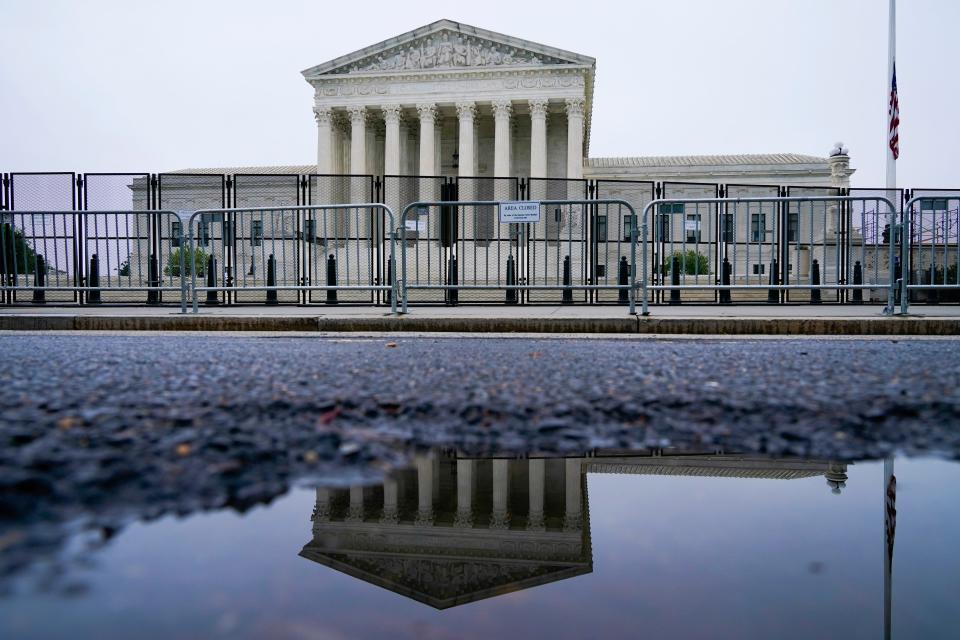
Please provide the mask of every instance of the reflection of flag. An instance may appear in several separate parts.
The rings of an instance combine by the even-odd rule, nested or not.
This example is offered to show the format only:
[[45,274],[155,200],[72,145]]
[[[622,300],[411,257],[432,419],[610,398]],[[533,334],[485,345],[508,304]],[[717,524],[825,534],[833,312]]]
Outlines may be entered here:
[[899,110],[895,63],[894,61],[889,101],[888,112],[889,120],[888,135],[889,137],[888,144],[894,160],[898,159],[899,155],[899,137],[898,132],[899,122]]
[[896,523],[896,477],[891,474],[886,488],[885,503],[885,530],[887,561],[892,565],[893,552]]

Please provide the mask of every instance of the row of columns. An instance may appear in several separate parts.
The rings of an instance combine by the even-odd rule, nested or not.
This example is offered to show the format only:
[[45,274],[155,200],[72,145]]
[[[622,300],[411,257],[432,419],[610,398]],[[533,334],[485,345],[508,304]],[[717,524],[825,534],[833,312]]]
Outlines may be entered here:
[[[398,103],[373,107],[354,105],[347,107],[351,129],[351,149],[350,174],[367,174],[366,141],[366,116],[378,109],[382,112],[385,125],[384,158],[384,174],[397,175],[401,173],[400,125],[403,106]],[[513,102],[509,100],[497,100],[492,102],[494,121],[494,177],[505,177],[513,175],[511,164],[511,118],[513,114]],[[567,179],[583,178],[584,98],[566,98],[565,105],[567,120]],[[547,178],[547,121],[549,105],[547,99],[532,99],[528,101],[531,123],[530,177]],[[477,102],[463,101],[455,104],[459,123],[458,153],[461,160],[458,171],[459,177],[472,177],[476,176],[475,155],[475,125]],[[432,176],[437,174],[435,136],[424,134],[435,130],[438,106],[434,103],[416,104],[420,127],[419,176]],[[333,107],[317,105],[314,109],[318,127],[318,174],[334,173],[332,163],[333,141]]]
[[[489,527],[493,529],[506,529],[510,526],[509,503],[509,459],[493,459],[492,464],[492,511]],[[565,459],[565,495],[564,528],[571,531],[582,527],[582,479],[580,458]],[[528,463],[529,504],[527,530],[544,530],[545,459],[530,459]],[[473,504],[475,460],[457,460],[457,511],[454,524],[459,527],[470,527],[474,525]],[[430,525],[434,522],[433,496],[434,458],[422,455],[415,460],[417,475],[418,509],[415,524]],[[387,478],[383,485],[383,508],[381,522],[395,523],[399,520],[397,480]],[[349,505],[346,521],[362,521],[364,516],[364,498],[363,487],[357,486],[350,489]],[[313,516],[320,521],[329,518],[330,489],[317,489],[317,509]]]

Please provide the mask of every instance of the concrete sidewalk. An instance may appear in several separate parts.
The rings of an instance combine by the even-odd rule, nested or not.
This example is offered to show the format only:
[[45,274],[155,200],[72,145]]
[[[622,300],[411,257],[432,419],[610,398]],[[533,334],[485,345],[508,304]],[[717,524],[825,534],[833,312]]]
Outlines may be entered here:
[[960,305],[914,306],[909,316],[883,317],[880,306],[782,305],[730,306],[654,306],[649,316],[632,316],[624,306],[412,306],[408,315],[392,316],[388,307],[313,305],[309,306],[262,306],[200,307],[200,314],[181,314],[178,307],[90,307],[0,307],[0,330],[216,331],[387,332],[532,333],[581,333],[748,335],[918,335],[945,336],[960,335]]

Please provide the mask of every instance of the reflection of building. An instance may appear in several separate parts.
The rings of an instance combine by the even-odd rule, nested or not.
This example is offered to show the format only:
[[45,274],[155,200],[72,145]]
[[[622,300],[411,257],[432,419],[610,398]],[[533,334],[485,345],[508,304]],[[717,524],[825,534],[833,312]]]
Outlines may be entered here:
[[846,464],[815,460],[776,460],[729,454],[667,454],[656,452],[643,456],[600,453],[586,457],[547,459],[469,459],[441,456],[418,456],[414,469],[397,472],[380,485],[318,490],[313,518],[313,537],[299,555],[442,610],[443,609],[592,572],[592,565],[586,473],[616,473],[771,479],[794,479],[824,475],[836,493],[846,482]]

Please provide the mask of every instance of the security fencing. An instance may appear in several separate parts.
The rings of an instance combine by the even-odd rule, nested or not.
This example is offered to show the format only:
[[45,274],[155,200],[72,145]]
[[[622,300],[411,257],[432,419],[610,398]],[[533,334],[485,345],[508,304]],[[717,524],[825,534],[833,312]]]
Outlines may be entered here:
[[882,301],[892,313],[895,297],[897,246],[881,234],[864,235],[864,229],[877,228],[883,219],[888,226],[896,221],[896,207],[884,196],[781,195],[750,197],[661,198],[647,203],[642,216],[642,293],[644,313],[650,303],[682,304],[692,294],[701,294],[693,301],[702,301],[704,291],[720,304],[747,301],[778,304],[792,302],[819,304],[828,301],[861,304],[865,301]]
[[190,278],[189,289],[193,311],[198,312],[200,305],[310,303],[337,304],[342,303],[389,304],[395,312],[398,300],[396,284],[396,223],[390,207],[377,203],[364,203],[198,210],[190,215],[185,236],[187,261],[183,275]]
[[902,262],[897,274],[900,295],[901,313],[907,313],[911,303],[939,304],[960,302],[960,192],[941,190],[923,190],[920,195],[916,195],[907,203],[902,215],[900,225],[892,230],[901,247]]
[[[633,314],[634,305],[638,232],[636,211],[624,200],[565,199],[530,202],[478,201],[439,201],[410,203],[402,210],[400,231],[401,297],[405,312],[409,301],[455,304],[466,302],[581,304],[602,301],[627,304]],[[526,217],[517,223],[504,215],[505,206],[526,205]]]

